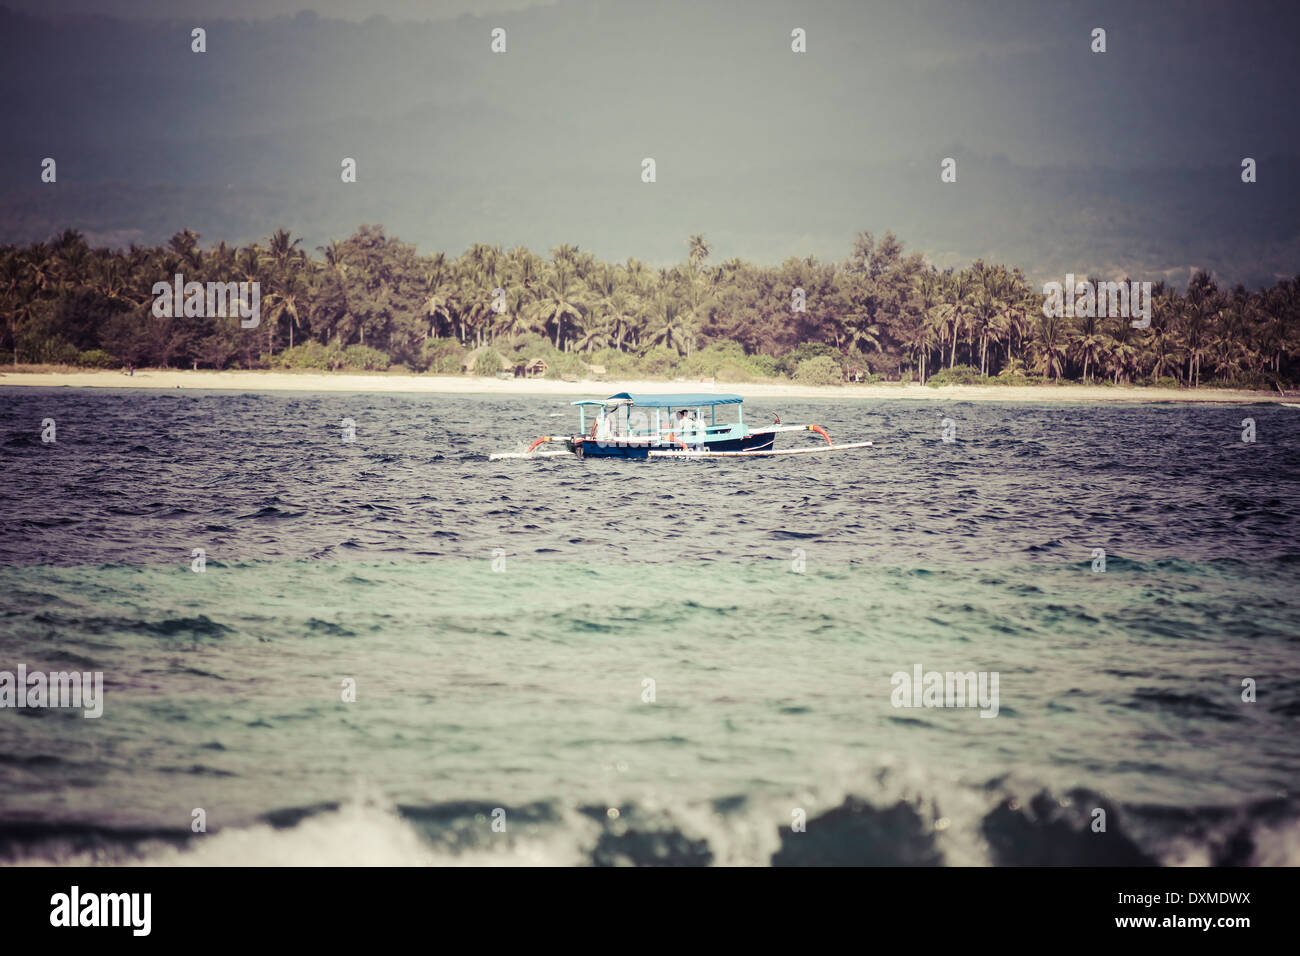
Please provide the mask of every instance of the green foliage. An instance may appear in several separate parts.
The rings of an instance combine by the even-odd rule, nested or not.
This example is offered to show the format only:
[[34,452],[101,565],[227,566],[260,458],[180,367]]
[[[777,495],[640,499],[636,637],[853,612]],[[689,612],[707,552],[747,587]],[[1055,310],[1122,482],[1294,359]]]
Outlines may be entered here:
[[748,356],[750,367],[754,369],[755,378],[781,378],[785,373],[780,359],[769,355],[759,353]]
[[[1288,278],[1260,291],[1222,288],[1205,272],[1194,276],[1185,293],[1155,282],[1149,329],[1134,329],[1126,317],[1044,317],[1041,292],[1019,270],[980,261],[941,273],[891,235],[858,234],[842,263],[795,257],[777,265],[710,261],[706,237],[692,237],[689,256],[676,266],[653,268],[639,262],[607,263],[566,244],[545,255],[477,243],[458,256],[421,254],[377,225],[366,225],[314,255],[284,229],[238,249],[222,243],[206,246],[188,229],[154,248],[93,249],[72,229],[46,243],[0,246],[0,351],[21,362],[69,363],[100,352],[141,367],[354,369],[378,371],[396,366],[434,374],[459,374],[466,353],[486,345],[518,364],[541,357],[553,378],[581,378],[596,364],[616,378],[682,378],[740,382],[785,376],[830,381],[830,364],[888,380],[933,379],[932,384],[987,381],[1005,385],[1061,382],[1226,385],[1270,390],[1300,381],[1300,281]],[[263,319],[256,328],[243,329],[237,316],[154,316],[152,286],[180,271],[200,284],[258,281]],[[791,312],[789,289],[805,289],[807,310]],[[506,310],[492,309],[496,288],[505,290]]]
[[343,350],[332,344],[328,346],[313,340],[282,352],[271,359],[272,367],[286,369],[298,369],[322,371],[335,371],[344,366]]
[[267,356],[268,365],[277,368],[323,371],[356,370],[385,371],[392,364],[390,358],[384,352],[365,346],[356,345],[340,348],[336,343],[324,344],[311,341],[284,351],[274,356]]
[[967,385],[984,384],[986,380],[977,369],[967,365],[959,365],[952,368],[939,371],[930,377],[926,384],[931,387],[938,387],[948,385]]
[[746,354],[743,348],[736,342],[717,342],[679,361],[673,370],[676,375],[688,378],[715,378],[718,382],[739,383],[781,376],[779,361],[771,356]]
[[415,367],[434,375],[453,375],[460,374],[466,350],[456,339],[433,338],[426,341],[423,346],[420,359]]
[[59,334],[49,334],[49,325],[41,325],[26,330],[19,340],[19,354],[27,361],[41,364],[68,365],[75,364],[79,351],[74,345]]
[[493,348],[487,346],[476,356],[473,374],[483,377],[494,377],[502,371],[502,363],[503,359],[500,353]]
[[[803,342],[779,360],[782,371],[792,376],[796,376],[798,367],[805,361],[812,358],[821,357],[829,358],[838,365],[839,353],[831,346],[822,342]],[[837,377],[836,381],[841,380]]]
[[728,362],[721,365],[716,368],[713,376],[717,383],[746,383],[762,377],[755,372],[748,363],[741,364]]
[[1281,384],[1276,375],[1270,372],[1250,370],[1237,373],[1225,381],[1218,381],[1210,384],[1217,387],[1274,391]]
[[637,374],[652,377],[667,377],[673,370],[679,358],[678,354],[671,349],[660,346],[645,351],[637,357],[636,368]]
[[373,371],[383,371],[388,369],[391,363],[389,356],[383,352],[367,346],[357,345],[351,345],[342,351],[343,367],[349,369]]
[[631,378],[641,374],[637,356],[611,348],[605,348],[594,353],[591,357],[591,364],[605,367],[608,376],[614,377]]
[[548,367],[545,377],[549,379],[582,379],[588,376],[588,366],[580,357],[572,353],[558,353],[546,358]]
[[820,355],[802,360],[796,368],[793,377],[795,382],[808,385],[830,385],[841,384],[843,371],[835,359],[827,355]]
[[75,364],[82,367],[104,369],[115,367],[121,364],[114,356],[101,349],[82,350],[78,355]]
[[989,377],[984,380],[985,384],[1005,386],[1027,386],[1044,384],[1044,378],[1040,375],[1027,374],[1010,369],[1005,369],[996,376]]
[[862,352],[854,350],[846,357],[843,364],[847,367],[856,366],[865,366],[870,372],[865,381],[878,381],[888,377],[896,378],[900,375],[903,357],[896,353],[888,352]]
[[1173,377],[1163,376],[1153,380],[1151,383],[1154,387],[1165,389],[1175,389],[1180,387],[1179,381]]
[[725,364],[737,365],[745,362],[745,356],[742,348],[737,343],[716,343],[679,360],[673,369],[678,376],[690,378],[713,377],[721,366]]

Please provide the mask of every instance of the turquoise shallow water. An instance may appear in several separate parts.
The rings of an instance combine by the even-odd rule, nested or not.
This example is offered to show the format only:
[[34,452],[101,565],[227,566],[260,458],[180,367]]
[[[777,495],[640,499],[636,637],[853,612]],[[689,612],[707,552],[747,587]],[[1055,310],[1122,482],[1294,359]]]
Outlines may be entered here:
[[[946,407],[963,440],[942,443],[935,409],[900,402],[867,408],[808,404],[798,415],[880,443],[870,456],[833,466],[796,458],[761,469],[727,463],[485,462],[482,455],[554,428],[557,402],[397,396],[8,395],[3,419],[6,533],[0,548],[0,669],[103,671],[105,712],[97,721],[63,710],[0,710],[0,836],[11,859],[135,859],[188,862],[334,862],[338,842],[366,843],[372,862],[1255,862],[1294,862],[1300,678],[1293,422],[1273,409]],[[998,710],[894,707],[891,674],[922,670],[998,673]],[[330,430],[347,411],[378,437],[338,447]],[[29,423],[50,414],[67,422],[54,449],[31,440]],[[1253,412],[1262,442],[1242,450],[1234,424]],[[1097,806],[1112,814],[1107,836],[1088,829]],[[210,833],[191,834],[193,808],[204,808]],[[190,571],[191,548],[209,552],[204,573]],[[812,820],[807,835],[788,830],[796,810]],[[1106,571],[1093,571],[1094,546],[1107,547]],[[1257,702],[1242,702],[1245,678],[1257,682]],[[496,808],[511,822],[504,833],[491,829]]]

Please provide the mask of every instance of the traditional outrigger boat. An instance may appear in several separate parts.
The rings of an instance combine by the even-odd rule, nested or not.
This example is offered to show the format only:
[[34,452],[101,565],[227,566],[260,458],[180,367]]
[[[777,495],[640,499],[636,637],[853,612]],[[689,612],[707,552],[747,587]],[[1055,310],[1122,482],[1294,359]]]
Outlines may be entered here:
[[[780,422],[753,429],[744,423],[742,396],[710,393],[657,395],[620,393],[601,400],[581,400],[571,403],[579,409],[579,433],[569,436],[544,436],[533,442],[526,452],[489,455],[491,460],[565,455],[624,459],[761,457],[818,453],[872,446],[870,441],[835,445],[822,426],[786,424]],[[773,449],[777,432],[810,431],[822,436],[827,444],[798,449]],[[563,444],[565,452],[538,452],[539,447],[549,443]],[[729,418],[727,410],[735,409],[735,421],[719,420]],[[587,411],[596,409],[589,427]]]

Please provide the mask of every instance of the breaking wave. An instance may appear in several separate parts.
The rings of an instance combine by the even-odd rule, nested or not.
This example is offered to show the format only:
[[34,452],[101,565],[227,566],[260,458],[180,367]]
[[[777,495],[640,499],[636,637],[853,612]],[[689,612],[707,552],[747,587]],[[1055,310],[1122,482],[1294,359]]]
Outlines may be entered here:
[[8,865],[316,866],[1084,866],[1294,866],[1300,863],[1300,805],[1292,798],[1274,798],[1236,806],[1119,805],[1090,790],[1011,792],[1001,779],[946,794],[911,793],[883,772],[869,794],[846,793],[831,807],[807,812],[803,830],[796,829],[801,808],[789,800],[737,796],[687,804],[626,803],[612,806],[541,801],[508,808],[477,801],[397,806],[373,797],[272,811],[251,823],[196,835],[182,830],[113,828],[79,824],[11,823],[0,825],[0,858]]

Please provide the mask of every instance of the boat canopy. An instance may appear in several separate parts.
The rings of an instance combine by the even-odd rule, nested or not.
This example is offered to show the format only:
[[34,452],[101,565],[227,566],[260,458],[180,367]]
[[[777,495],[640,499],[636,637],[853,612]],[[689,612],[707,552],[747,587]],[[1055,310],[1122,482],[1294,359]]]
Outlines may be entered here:
[[573,401],[571,405],[607,405],[628,404],[645,408],[702,407],[739,404],[743,404],[743,397],[733,394],[715,393],[644,394],[619,393],[604,400],[587,400]]

